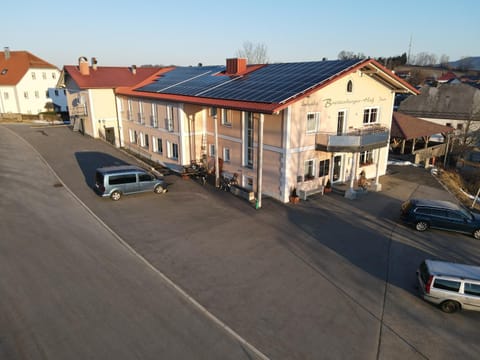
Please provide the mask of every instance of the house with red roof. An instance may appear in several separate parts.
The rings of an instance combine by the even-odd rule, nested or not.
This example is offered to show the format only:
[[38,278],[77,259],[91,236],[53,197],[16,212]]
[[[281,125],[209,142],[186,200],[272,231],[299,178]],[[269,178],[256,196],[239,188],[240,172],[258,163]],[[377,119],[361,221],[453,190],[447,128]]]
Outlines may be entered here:
[[47,110],[51,101],[47,94],[48,89],[56,86],[60,73],[59,69],[55,66],[27,51],[12,51],[7,47],[0,54],[0,114],[37,114]]
[[122,133],[120,124],[117,117],[117,107],[114,90],[118,87],[125,86],[134,86],[160,70],[158,67],[138,67],[134,66],[126,67],[98,66],[97,58],[92,58],[90,64],[86,57],[80,57],[77,65],[64,65],[60,81],[60,86],[65,88],[70,119],[75,129],[95,138],[102,138],[116,146],[120,146]]
[[136,86],[116,88],[118,112],[124,135],[122,146],[172,168],[180,168],[195,162],[203,162],[213,169],[218,184],[220,175],[238,177],[241,187],[256,194],[257,205],[261,206],[262,194],[286,203],[293,189],[304,197],[323,191],[328,183],[348,183],[347,197],[354,198],[356,194],[356,181],[361,171],[374,180],[374,190],[381,190],[379,179],[386,171],[394,97],[396,93],[418,94],[417,90],[373,59],[364,59],[248,65],[245,59],[227,59],[226,65],[187,67],[173,67],[162,70]]

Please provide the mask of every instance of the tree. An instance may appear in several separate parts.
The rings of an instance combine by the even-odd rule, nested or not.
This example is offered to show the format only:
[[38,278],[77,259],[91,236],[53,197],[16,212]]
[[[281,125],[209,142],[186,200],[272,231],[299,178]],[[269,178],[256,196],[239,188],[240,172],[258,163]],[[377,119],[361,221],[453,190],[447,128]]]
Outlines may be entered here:
[[430,66],[438,64],[437,57],[435,54],[424,52],[422,52],[417,54],[414,58],[412,62],[413,65],[422,66]]
[[449,68],[449,57],[447,55],[443,54],[442,54],[439,61],[441,66],[445,68]]
[[339,52],[338,56],[337,56],[339,60],[362,59],[364,59],[367,57],[362,53],[355,54],[352,52],[343,50]]
[[259,43],[255,44],[249,41],[245,41],[243,45],[242,49],[237,50],[236,56],[242,58],[246,58],[249,64],[263,64],[268,63],[267,47],[264,43]]

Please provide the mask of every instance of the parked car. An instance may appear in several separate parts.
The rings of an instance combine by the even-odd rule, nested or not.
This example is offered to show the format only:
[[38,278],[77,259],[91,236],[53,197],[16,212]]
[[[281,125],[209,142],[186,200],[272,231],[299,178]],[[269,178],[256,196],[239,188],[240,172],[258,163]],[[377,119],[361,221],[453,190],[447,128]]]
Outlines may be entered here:
[[115,201],[119,200],[123,195],[135,193],[152,191],[158,194],[163,193],[167,191],[166,185],[163,179],[159,178],[153,174],[139,167],[131,165],[122,165],[118,166],[111,166],[99,168],[96,170],[94,187],[96,192],[103,197],[109,197]]
[[425,300],[438,305],[443,312],[452,313],[462,309],[480,311],[480,266],[475,266],[427,259],[421,263],[417,272],[417,276],[422,296]]
[[451,202],[445,201],[422,199],[410,199],[402,204],[401,209],[401,219],[407,223],[414,225],[416,230],[420,231],[424,231],[431,227],[444,230],[454,231],[471,235],[476,239],[480,239],[480,214],[473,213],[463,206],[455,204]]

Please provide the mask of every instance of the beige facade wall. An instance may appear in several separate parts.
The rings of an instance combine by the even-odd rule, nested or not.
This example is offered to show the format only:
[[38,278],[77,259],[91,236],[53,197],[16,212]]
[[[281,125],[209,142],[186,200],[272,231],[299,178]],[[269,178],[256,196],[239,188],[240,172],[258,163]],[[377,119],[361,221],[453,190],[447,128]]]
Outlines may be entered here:
[[[389,147],[373,150],[374,163],[363,166],[358,165],[359,155],[348,153],[329,153],[315,150],[316,132],[337,133],[338,112],[345,112],[344,131],[363,127],[364,109],[376,108],[377,114],[377,123],[390,127],[392,117],[394,94],[390,89],[358,71],[336,81],[324,88],[298,101],[278,114],[270,115],[263,115],[264,124],[263,194],[286,202],[292,188],[305,189],[319,187],[332,177],[332,169],[335,155],[338,160],[338,181],[348,182],[352,173],[356,179],[361,170],[365,170],[368,179],[385,174]],[[121,125],[125,141],[124,146],[167,166],[176,166],[180,169],[194,160],[200,160],[204,155],[211,168],[214,163],[215,122],[211,107],[130,98],[119,96]],[[258,131],[258,120],[261,114],[254,114],[254,146],[253,167],[246,167],[246,112],[228,109],[217,109],[216,115],[217,119],[218,146],[216,150],[223,161],[223,170],[227,175],[238,174],[242,186],[256,191]],[[307,131],[307,117],[309,113],[316,114],[318,121],[317,129],[311,132]],[[312,160],[314,177],[305,180],[305,163]],[[324,165],[329,161],[328,175],[319,177],[319,166]],[[172,147],[175,143],[177,147],[179,156],[172,156]],[[352,81],[352,92],[347,91],[348,81]],[[158,138],[162,143],[162,152],[158,147]],[[170,117],[172,121],[166,121]]]

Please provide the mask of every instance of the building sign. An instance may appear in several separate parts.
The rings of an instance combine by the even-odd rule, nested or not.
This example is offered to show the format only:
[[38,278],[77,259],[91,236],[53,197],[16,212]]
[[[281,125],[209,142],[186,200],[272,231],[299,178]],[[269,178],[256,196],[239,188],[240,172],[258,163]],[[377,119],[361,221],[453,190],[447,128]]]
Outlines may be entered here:
[[78,105],[69,109],[70,115],[85,116],[87,115],[87,111],[85,103],[80,105]]

